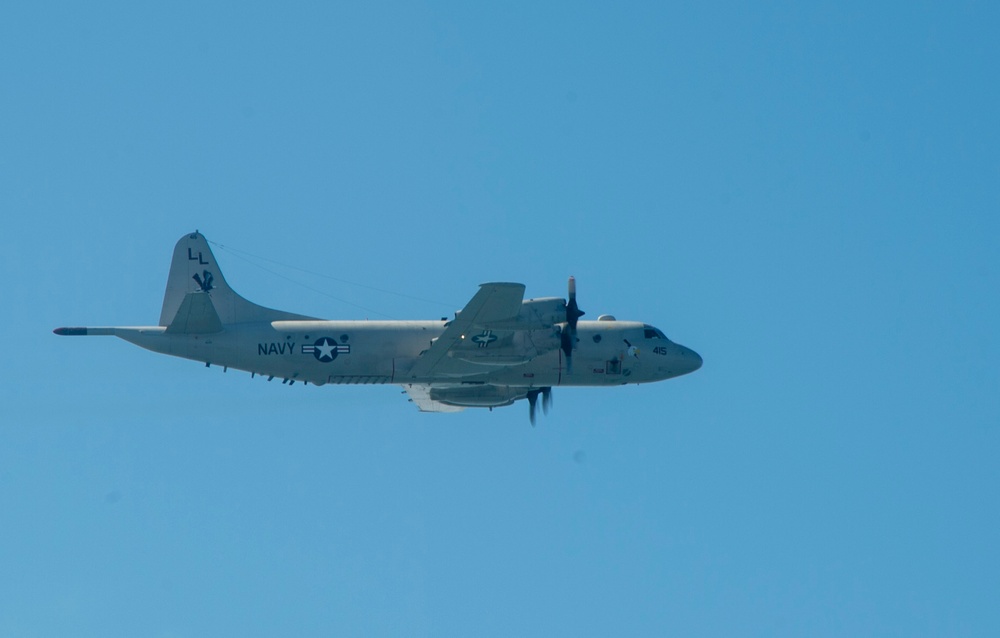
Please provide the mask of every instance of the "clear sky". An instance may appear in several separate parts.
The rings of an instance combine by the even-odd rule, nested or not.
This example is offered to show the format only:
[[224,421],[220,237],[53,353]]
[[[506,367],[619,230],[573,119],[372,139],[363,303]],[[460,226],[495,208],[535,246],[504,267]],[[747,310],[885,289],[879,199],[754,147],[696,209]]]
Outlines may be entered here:
[[[0,637],[13,636],[803,636],[1000,636],[1000,344],[997,337],[1000,278],[1000,8],[992,2],[837,2],[631,3],[8,3],[0,14],[0,192],[4,343],[0,387]],[[650,322],[706,359],[700,372],[664,383],[608,389],[555,389],[553,412],[531,429],[526,405],[442,415],[420,414],[397,387],[291,387],[153,354],[112,338],[56,338],[54,326],[156,323],[174,241],[196,228],[221,245],[216,253],[233,288],[260,304],[327,318],[438,318],[460,308],[484,281],[523,281],[529,296],[564,295],[567,275],[576,275],[584,311]]]

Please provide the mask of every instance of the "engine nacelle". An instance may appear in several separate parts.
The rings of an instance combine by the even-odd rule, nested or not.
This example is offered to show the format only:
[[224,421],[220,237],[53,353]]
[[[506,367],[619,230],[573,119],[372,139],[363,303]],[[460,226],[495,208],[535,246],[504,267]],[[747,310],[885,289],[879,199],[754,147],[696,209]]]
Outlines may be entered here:
[[521,310],[518,317],[519,321],[547,327],[566,321],[566,301],[561,298],[545,298],[531,299],[523,301]]

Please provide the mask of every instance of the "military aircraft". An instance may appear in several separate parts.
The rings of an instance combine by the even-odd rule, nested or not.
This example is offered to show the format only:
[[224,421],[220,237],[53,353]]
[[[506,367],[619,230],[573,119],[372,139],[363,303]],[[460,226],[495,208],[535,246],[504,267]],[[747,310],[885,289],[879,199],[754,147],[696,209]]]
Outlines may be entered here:
[[645,323],[620,321],[606,314],[593,321],[582,321],[573,277],[569,279],[568,298],[525,299],[523,283],[486,282],[453,319],[422,321],[331,321],[263,307],[240,297],[227,283],[205,237],[197,231],[180,238],[174,251],[158,326],[63,327],[53,330],[58,335],[113,335],[148,350],[248,372],[287,384],[400,384],[421,412],[454,412],[470,407],[499,408],[527,398],[530,420],[534,425],[538,398],[547,412],[553,386],[610,386],[658,381],[690,373],[701,367],[702,359],[695,351],[671,341],[658,329]]

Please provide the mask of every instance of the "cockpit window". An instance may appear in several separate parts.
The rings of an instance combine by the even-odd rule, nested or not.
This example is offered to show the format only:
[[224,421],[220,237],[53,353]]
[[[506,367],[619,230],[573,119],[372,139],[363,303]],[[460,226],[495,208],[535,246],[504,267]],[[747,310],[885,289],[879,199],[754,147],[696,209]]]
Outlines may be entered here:
[[648,325],[644,325],[644,338],[649,339],[662,339],[666,340],[668,338],[660,330]]

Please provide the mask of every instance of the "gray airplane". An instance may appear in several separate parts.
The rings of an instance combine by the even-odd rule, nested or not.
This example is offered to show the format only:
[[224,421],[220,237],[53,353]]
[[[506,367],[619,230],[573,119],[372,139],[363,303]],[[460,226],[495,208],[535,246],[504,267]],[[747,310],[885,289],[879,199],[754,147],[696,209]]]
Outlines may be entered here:
[[569,279],[568,301],[561,298],[524,299],[525,285],[517,283],[486,283],[451,321],[332,321],[266,308],[248,301],[230,289],[204,236],[197,232],[183,236],[175,246],[160,318],[157,326],[67,327],[54,329],[56,335],[113,335],[148,350],[249,372],[289,384],[400,384],[422,412],[454,412],[469,407],[499,408],[527,398],[532,424],[540,396],[543,409],[548,409],[553,386],[610,386],[658,381],[690,373],[701,367],[702,359],[695,351],[669,340],[660,330],[648,324],[618,320],[606,314],[593,321],[581,321],[573,277]]

